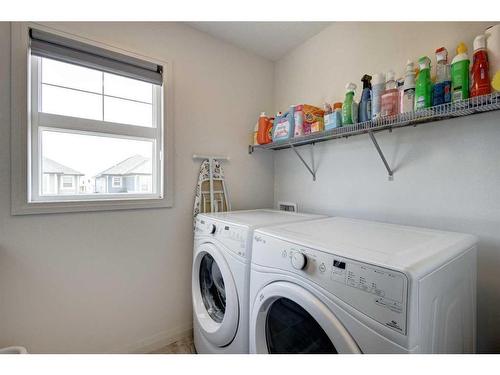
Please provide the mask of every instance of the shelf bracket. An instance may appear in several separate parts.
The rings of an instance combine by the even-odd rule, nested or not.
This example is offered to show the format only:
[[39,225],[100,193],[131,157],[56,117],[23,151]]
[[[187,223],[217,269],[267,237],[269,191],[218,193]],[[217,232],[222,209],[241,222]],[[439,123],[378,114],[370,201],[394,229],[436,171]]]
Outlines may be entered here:
[[302,156],[297,150],[295,146],[291,143],[289,143],[289,144],[291,148],[295,153],[307,169],[312,176],[313,177],[313,181],[316,181],[316,175],[314,157],[314,143],[311,143],[311,166],[309,166]]
[[393,181],[394,177],[392,176],[394,175],[393,171],[388,164],[388,163],[376,139],[372,131],[367,132],[369,133],[370,138],[374,145],[388,173],[388,179],[389,181]]

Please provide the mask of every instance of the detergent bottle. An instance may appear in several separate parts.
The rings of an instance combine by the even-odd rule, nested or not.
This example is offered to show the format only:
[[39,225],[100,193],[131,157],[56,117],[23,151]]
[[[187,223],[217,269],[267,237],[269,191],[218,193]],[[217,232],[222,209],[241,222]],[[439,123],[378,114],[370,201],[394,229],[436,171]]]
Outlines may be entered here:
[[406,70],[403,87],[403,92],[401,97],[400,106],[400,113],[410,112],[414,111],[415,93],[415,71],[413,62],[411,60],[407,60]]
[[484,35],[479,35],[474,40],[473,44],[474,48],[473,61],[471,76],[471,97],[490,94],[491,92],[491,88],[489,76],[489,68],[488,57],[486,49],[486,39]]
[[357,87],[355,83],[350,83],[346,85],[346,93],[344,102],[342,108],[342,124],[345,125],[353,124],[358,122],[358,105],[354,99],[355,91]]
[[290,110],[284,113],[278,112],[274,120],[272,135],[272,141],[278,141],[287,140],[293,138],[295,129],[294,128],[295,125],[294,120],[294,115],[295,107],[291,105]]
[[397,84],[394,71],[391,70],[386,73],[386,81],[385,88],[386,88],[381,97],[381,116],[383,117],[397,115],[399,112],[399,91],[397,87]]
[[457,55],[453,58],[451,66],[452,92],[452,100],[455,101],[467,99],[469,98],[469,69],[470,61],[467,54],[467,47],[462,41],[457,48]]
[[427,108],[431,106],[432,84],[431,78],[430,67],[431,62],[428,56],[423,56],[418,60],[419,68],[419,73],[415,85],[415,111]]
[[381,112],[381,97],[385,89],[385,78],[382,73],[374,74],[372,81],[372,88],[371,97],[372,101],[371,105],[372,113],[372,119],[375,120],[380,118]]
[[371,95],[371,82],[372,76],[365,74],[361,80],[363,83],[363,89],[359,106],[359,111],[358,116],[359,122],[363,122],[371,120],[371,106],[372,102]]
[[434,106],[442,104],[451,102],[451,75],[450,66],[447,61],[448,53],[445,47],[441,47],[435,51],[436,59],[436,82],[433,87],[432,96],[432,105]]
[[257,144],[266,144],[271,142],[271,139],[269,135],[270,133],[270,124],[271,124],[269,119],[268,116],[266,116],[265,112],[262,112],[259,117],[256,141],[257,141]]

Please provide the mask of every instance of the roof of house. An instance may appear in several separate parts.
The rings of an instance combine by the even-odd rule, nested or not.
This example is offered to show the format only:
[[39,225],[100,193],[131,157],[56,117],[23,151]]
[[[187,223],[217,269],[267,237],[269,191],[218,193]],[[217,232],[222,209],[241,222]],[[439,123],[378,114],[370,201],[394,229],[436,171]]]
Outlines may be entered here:
[[106,175],[131,175],[142,174],[151,175],[152,171],[151,159],[147,157],[140,155],[134,155],[99,173],[96,177],[100,177]]
[[51,159],[44,157],[43,160],[43,173],[46,174],[51,174],[74,175],[79,175],[83,176],[84,174],[71,168],[57,162]]

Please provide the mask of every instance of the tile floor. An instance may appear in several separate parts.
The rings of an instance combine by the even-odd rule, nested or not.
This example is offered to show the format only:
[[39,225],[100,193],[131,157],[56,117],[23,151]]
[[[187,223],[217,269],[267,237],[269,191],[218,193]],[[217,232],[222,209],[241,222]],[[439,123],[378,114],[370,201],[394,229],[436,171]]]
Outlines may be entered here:
[[164,347],[154,351],[150,354],[197,354],[194,345],[192,335],[178,340]]

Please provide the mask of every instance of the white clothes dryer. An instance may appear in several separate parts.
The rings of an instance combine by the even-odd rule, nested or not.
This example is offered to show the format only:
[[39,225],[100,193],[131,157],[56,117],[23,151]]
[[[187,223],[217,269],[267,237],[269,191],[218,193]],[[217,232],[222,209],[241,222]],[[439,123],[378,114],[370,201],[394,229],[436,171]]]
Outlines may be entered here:
[[199,214],[196,219],[192,275],[193,330],[195,347],[198,353],[248,353],[248,314],[249,282],[251,247],[254,229],[268,225],[294,222],[325,218],[320,215],[299,214],[282,211],[261,209],[263,210],[237,211],[209,214]]
[[255,230],[251,267],[249,348],[251,353],[474,353],[476,348],[476,237],[471,235],[335,217],[296,224],[286,224]]

